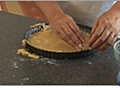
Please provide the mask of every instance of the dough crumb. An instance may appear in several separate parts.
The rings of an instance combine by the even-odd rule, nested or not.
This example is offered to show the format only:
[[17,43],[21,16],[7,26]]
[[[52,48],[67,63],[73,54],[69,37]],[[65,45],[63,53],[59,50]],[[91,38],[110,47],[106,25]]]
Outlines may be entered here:
[[26,46],[26,39],[23,39],[22,41],[22,45],[23,47]]
[[35,59],[36,59],[40,58],[41,57],[35,54],[33,54],[29,52],[24,49],[18,49],[17,54],[29,57]]
[[86,63],[90,65],[93,63],[88,61]]

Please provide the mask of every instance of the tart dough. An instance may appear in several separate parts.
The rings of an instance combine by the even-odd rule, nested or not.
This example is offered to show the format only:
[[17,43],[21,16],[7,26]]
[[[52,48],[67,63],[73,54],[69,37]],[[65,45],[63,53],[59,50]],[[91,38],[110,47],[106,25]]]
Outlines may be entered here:
[[41,56],[34,54],[33,54],[29,52],[24,49],[18,49],[17,54],[29,57],[35,59],[41,58],[39,57]]
[[[43,30],[38,31],[40,32],[35,33],[28,38],[28,40],[29,44],[39,49],[40,49],[53,52],[77,52],[77,50],[71,46],[61,39],[55,35],[53,31],[51,26],[49,25],[45,25],[47,26],[43,25]],[[86,40],[84,44],[83,43],[83,48],[81,49],[85,50],[88,50],[89,48],[87,45],[87,41],[89,40],[89,36],[90,36],[88,33],[82,32],[84,37],[85,37],[85,41]]]

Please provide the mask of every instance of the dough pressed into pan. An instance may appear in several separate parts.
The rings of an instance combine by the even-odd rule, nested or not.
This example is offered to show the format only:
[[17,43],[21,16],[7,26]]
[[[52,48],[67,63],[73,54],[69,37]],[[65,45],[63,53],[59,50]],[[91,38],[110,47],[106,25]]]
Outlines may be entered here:
[[[47,25],[43,24],[43,29],[38,32],[35,33],[28,38],[28,40],[29,44],[30,44],[35,47],[39,49],[40,49],[53,52],[77,52],[77,50],[64,41],[58,37],[57,37],[53,31],[51,26],[49,25]],[[82,31],[83,35],[84,36],[86,41],[85,42],[83,45],[83,49],[82,47],[83,50],[88,50],[89,47],[87,46],[87,42],[89,39],[90,34],[89,36],[89,34],[84,32],[85,31]]]

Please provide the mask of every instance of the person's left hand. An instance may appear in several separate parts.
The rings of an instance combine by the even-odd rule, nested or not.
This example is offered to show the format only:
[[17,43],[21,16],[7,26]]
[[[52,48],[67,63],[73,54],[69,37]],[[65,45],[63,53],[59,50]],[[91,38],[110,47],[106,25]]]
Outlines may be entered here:
[[91,36],[89,41],[88,44],[91,48],[92,49],[99,51],[103,51],[105,50],[112,45],[113,45],[113,44],[116,40],[119,33],[120,27],[120,11],[116,10],[110,10],[104,13],[96,20],[94,24],[91,32]]

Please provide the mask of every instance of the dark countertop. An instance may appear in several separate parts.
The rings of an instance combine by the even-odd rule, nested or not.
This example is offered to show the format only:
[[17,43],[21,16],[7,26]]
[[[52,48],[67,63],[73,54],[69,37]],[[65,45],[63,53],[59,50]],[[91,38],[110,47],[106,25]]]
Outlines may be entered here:
[[21,41],[23,38],[25,31],[28,30],[29,26],[37,22],[41,22],[42,21],[21,16],[3,12],[0,12],[0,85],[20,85],[24,84],[25,85],[43,85],[60,84],[64,85],[68,84],[79,85],[106,85],[117,85],[117,83],[116,78],[119,70],[118,65],[114,57],[113,47],[112,47],[104,52],[98,52],[93,55],[92,56],[81,59],[73,60],[57,60],[53,59],[43,58],[36,60],[21,56],[16,54],[18,49],[21,47]]

